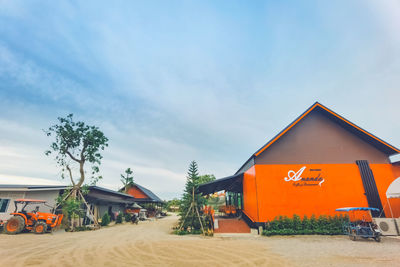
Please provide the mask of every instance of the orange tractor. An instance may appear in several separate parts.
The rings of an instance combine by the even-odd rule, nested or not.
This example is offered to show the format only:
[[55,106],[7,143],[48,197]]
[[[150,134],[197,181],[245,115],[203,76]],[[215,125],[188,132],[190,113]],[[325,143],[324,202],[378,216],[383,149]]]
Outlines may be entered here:
[[[17,199],[14,201],[15,207],[15,211],[10,215],[14,215],[8,221],[4,223],[4,229],[5,233],[10,234],[17,234],[25,230],[33,232],[37,234],[41,234],[52,231],[53,228],[60,225],[64,214],[59,214],[47,213],[39,212],[39,205],[31,212],[26,212],[25,209],[28,205],[35,204],[43,204],[47,201],[42,200],[26,199]],[[22,204],[22,209],[18,212],[18,204]]]

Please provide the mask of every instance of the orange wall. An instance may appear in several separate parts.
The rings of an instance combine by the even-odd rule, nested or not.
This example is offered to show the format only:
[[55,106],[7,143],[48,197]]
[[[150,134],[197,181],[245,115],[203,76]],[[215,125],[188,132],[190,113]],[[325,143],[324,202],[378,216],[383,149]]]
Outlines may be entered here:
[[244,173],[243,180],[243,211],[250,219],[254,221],[258,221],[257,200],[256,190],[255,167],[253,166],[248,170]]
[[131,187],[131,189],[130,187],[127,193],[132,196],[136,198],[148,198],[148,196],[142,192],[142,191],[135,187]]
[[[254,205],[258,206],[258,222],[262,222],[274,219],[274,217],[281,215],[291,216],[294,214],[311,216],[313,213],[317,216],[322,215],[332,215],[336,214],[335,209],[341,207],[361,206],[368,207],[368,205],[358,167],[356,164],[295,164],[293,165],[256,165],[251,169],[245,173],[243,183],[244,210],[249,217],[254,220],[257,214]],[[395,178],[390,164],[371,164],[370,166],[373,172],[380,196],[382,200],[382,204],[385,208],[386,200],[385,193],[388,186]],[[300,177],[317,177],[319,173],[324,180],[319,187],[318,183],[321,181],[308,181],[307,184],[317,184],[313,186],[294,186],[294,184],[304,184],[304,181],[285,181],[290,170],[294,171],[291,175],[295,177],[294,172],[298,172],[304,166],[306,167]],[[395,215],[400,216],[400,205],[391,200],[390,202]],[[387,205],[385,209],[386,216],[391,216]],[[312,169],[321,171],[309,171]],[[256,185],[251,184],[256,181]]]

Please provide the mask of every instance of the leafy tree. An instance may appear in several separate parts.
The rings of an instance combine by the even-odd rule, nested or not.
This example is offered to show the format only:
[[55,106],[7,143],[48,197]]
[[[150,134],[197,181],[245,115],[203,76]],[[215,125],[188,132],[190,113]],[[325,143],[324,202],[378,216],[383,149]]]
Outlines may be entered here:
[[178,207],[178,209],[181,205],[181,200],[176,198],[173,199],[166,202],[166,209],[169,210],[172,208],[170,207]]
[[[59,123],[52,126],[45,132],[49,137],[51,136],[55,137],[55,141],[50,146],[50,150],[45,152],[46,155],[55,154],[55,159],[57,163],[62,169],[62,175],[63,180],[67,174],[68,175],[72,184],[72,190],[71,197],[76,198],[78,192],[85,181],[86,176],[85,169],[85,163],[91,164],[91,184],[96,184],[97,181],[102,178],[99,174],[99,166],[101,163],[102,156],[100,151],[105,149],[108,145],[108,139],[98,127],[86,125],[84,122],[79,121],[75,122],[73,119],[73,114],[69,114],[66,118],[58,118]],[[73,165],[79,165],[79,174],[78,178],[74,178],[73,173],[74,168]]]
[[134,185],[133,175],[133,171],[129,168],[128,167],[125,171],[125,175],[121,174],[121,182],[122,182],[125,193],[127,193],[130,187]]
[[215,176],[212,174],[205,174],[207,175],[203,175],[199,176],[198,182],[200,183],[198,184],[202,184],[210,182],[216,180]]

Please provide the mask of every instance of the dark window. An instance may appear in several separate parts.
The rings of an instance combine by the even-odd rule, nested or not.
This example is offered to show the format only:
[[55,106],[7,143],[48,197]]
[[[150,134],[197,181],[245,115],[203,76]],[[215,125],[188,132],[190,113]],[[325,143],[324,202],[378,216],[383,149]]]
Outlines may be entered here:
[[0,213],[5,213],[7,211],[8,205],[10,201],[10,199],[1,199],[0,197]]

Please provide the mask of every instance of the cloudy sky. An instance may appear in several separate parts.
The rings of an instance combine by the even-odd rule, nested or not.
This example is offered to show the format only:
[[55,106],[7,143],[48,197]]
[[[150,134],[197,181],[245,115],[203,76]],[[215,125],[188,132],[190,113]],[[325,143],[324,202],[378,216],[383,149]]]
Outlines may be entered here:
[[120,186],[119,176],[128,166],[134,170],[135,181],[166,199],[178,196],[182,193],[189,161],[197,160],[201,174],[214,174],[218,177],[228,176],[234,173],[248,157],[317,100],[395,146],[400,146],[399,98],[400,94],[400,0],[290,1],[34,1],[0,0],[0,174],[15,179],[30,177],[60,180],[60,172],[53,160],[43,155],[51,141],[41,131],[55,123],[57,117],[73,113],[77,119],[99,126],[110,140],[101,168],[104,179],[98,184],[115,190]]

